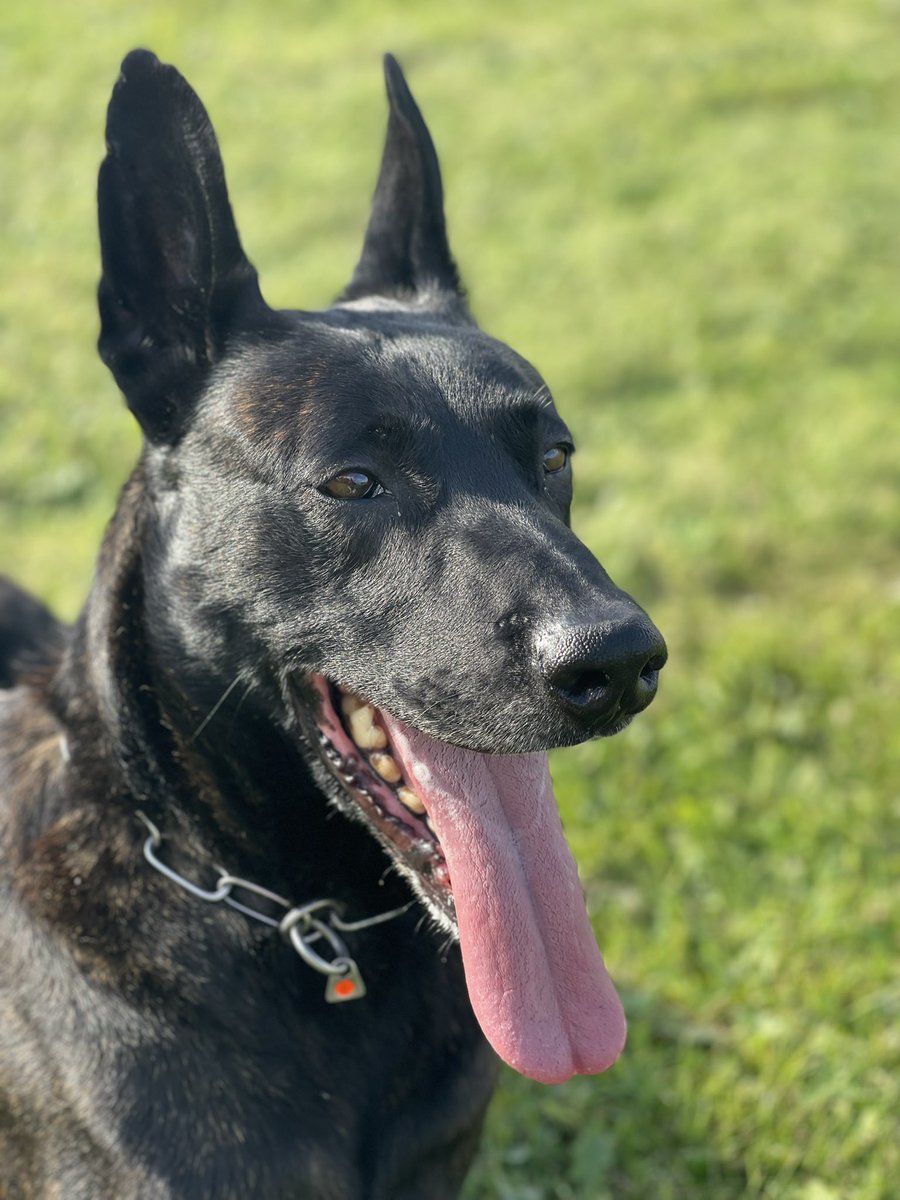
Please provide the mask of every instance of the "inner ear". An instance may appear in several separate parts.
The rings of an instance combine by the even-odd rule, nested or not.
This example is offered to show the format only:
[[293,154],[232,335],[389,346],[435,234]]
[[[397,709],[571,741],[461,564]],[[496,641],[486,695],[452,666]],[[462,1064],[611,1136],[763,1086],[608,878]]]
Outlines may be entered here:
[[449,250],[444,212],[442,183],[437,155],[427,127],[396,60],[386,54],[384,64],[389,110],[386,139],[361,257],[351,281],[339,299],[346,301],[375,295],[409,300],[430,293],[437,303],[461,305],[462,290],[456,265]]
[[99,349],[149,439],[156,441],[172,440],[180,433],[193,400],[234,332],[258,324],[268,312],[258,287],[256,272],[243,252],[232,215],[219,148],[207,112],[182,75],[147,51],[135,50],[125,58],[109,104],[106,130],[107,152],[99,173],[98,196],[102,268],[99,295],[101,322]]

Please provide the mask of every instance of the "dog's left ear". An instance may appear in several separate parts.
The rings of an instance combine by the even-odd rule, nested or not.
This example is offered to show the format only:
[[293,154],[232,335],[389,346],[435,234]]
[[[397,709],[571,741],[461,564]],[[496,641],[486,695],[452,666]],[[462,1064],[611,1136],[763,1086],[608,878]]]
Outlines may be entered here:
[[388,126],[379,175],[361,256],[351,281],[339,299],[345,301],[376,295],[411,300],[428,296],[434,306],[464,309],[459,275],[449,249],[444,214],[442,184],[438,160],[430,134],[396,60],[390,55],[385,55],[384,66],[389,105]]
[[231,212],[218,145],[206,111],[182,75],[147,51],[135,50],[125,58],[110,101],[107,118],[107,154],[99,172],[98,197],[103,272],[99,288],[101,326],[99,349],[149,440],[163,443],[177,440],[200,388],[231,335],[259,326],[270,312],[261,297],[255,270],[243,253]]

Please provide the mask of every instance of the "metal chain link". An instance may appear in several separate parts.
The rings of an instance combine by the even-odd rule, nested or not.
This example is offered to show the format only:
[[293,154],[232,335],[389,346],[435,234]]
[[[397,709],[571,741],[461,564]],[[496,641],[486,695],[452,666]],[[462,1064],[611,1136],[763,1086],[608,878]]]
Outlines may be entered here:
[[[325,897],[296,907],[287,899],[255,882],[236,876],[217,866],[219,873],[214,889],[205,889],[190,881],[163,862],[157,855],[163,841],[160,829],[139,809],[136,815],[149,831],[143,846],[143,855],[148,864],[171,881],[195,897],[209,903],[224,903],[252,919],[279,931],[308,966],[328,978],[325,999],[332,1003],[361,998],[365,995],[365,985],[358,967],[339,932],[356,932],[397,918],[412,908],[413,900],[399,908],[355,921],[344,921],[341,915],[343,907],[337,900]],[[234,898],[233,891],[259,897],[287,911],[280,920]],[[329,959],[312,947],[318,942],[325,942],[334,955]]]

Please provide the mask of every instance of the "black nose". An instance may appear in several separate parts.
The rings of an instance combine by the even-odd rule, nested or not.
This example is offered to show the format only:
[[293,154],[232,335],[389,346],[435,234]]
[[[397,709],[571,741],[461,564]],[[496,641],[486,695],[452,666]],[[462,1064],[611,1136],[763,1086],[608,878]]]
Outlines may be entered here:
[[542,673],[557,702],[571,715],[593,725],[609,724],[641,712],[650,704],[657,691],[659,672],[667,660],[667,649],[662,636],[645,614],[637,609],[622,619],[586,625],[561,625],[543,632],[538,641],[538,652]]

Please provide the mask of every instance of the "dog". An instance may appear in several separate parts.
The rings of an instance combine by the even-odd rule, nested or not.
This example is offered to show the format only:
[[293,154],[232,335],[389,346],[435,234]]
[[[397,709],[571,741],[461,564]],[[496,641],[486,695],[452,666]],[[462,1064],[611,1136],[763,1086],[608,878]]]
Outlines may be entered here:
[[0,855],[3,891],[0,942],[0,1195],[10,1200],[66,1196],[70,1200],[443,1200],[457,1195],[476,1146],[500,1060],[544,1083],[608,1068],[626,1036],[622,1009],[596,946],[552,795],[545,752],[619,731],[653,699],[667,648],[645,612],[617,587],[569,527],[572,439],[536,369],[474,324],[447,241],[438,159],[396,60],[384,59],[390,118],[362,254],[346,291],[325,311],[272,311],[238,239],[215,135],[200,101],[179,73],[147,51],[130,53],[112,93],[98,191],[102,261],[99,349],[143,432],[143,451],[106,533],[90,593],[78,622],[66,629],[10,583],[0,592]]

